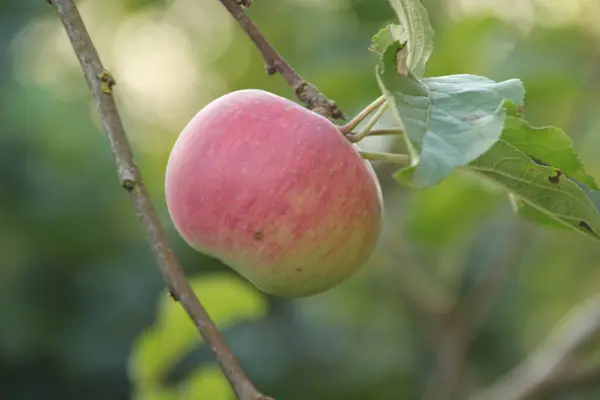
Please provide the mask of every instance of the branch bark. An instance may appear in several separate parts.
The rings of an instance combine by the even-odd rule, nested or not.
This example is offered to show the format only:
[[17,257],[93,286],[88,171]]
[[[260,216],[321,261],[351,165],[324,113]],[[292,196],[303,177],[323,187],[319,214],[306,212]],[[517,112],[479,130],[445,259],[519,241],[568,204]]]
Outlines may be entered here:
[[308,108],[317,113],[326,117],[336,119],[347,119],[343,112],[334,101],[330,100],[323,94],[312,84],[301,77],[281,56],[262,34],[253,22],[246,14],[244,10],[237,0],[219,0],[222,4],[239,24],[253,42],[261,54],[266,64],[266,70],[269,75],[279,72],[284,78],[300,100],[306,104]]
[[270,399],[258,392],[245,374],[228,346],[193,291],[180,267],[179,262],[169,245],[166,234],[160,223],[139,170],[135,163],[130,145],[125,133],[115,101],[112,95],[112,88],[115,83],[111,75],[105,70],[78,10],[72,0],[52,0],[58,11],[59,16],[81,65],[86,80],[90,88],[115,161],[120,182],[129,195],[153,253],[166,283],[175,300],[179,301],[206,342],[211,348],[238,398],[244,400],[265,400]]
[[465,387],[464,377],[467,371],[468,352],[472,344],[476,339],[483,324],[487,318],[512,271],[519,265],[530,242],[531,228],[527,225],[518,224],[513,240],[507,243],[508,248],[516,248],[507,259],[500,259],[498,265],[491,266],[481,280],[477,282],[471,292],[455,299],[450,303],[435,326],[437,351],[436,365],[426,386],[423,400],[447,400],[460,398]]
[[600,294],[586,300],[582,304],[570,311],[568,315],[558,325],[536,351],[490,387],[475,395],[471,400],[523,400],[529,398],[544,386],[549,384],[553,380],[557,378],[563,366],[570,361],[577,351],[591,340],[600,330]]
[[486,322],[508,280],[519,266],[525,257],[535,234],[535,226],[529,223],[525,223],[520,221],[516,221],[517,225],[511,241],[507,246],[506,250],[514,249],[509,257],[506,261],[501,261],[497,266],[489,269],[487,273],[478,281],[473,289],[472,293],[468,294],[465,303],[470,304],[470,315],[471,335],[475,338],[481,328]]
[[448,400],[456,398],[457,392],[459,391],[465,371],[465,366],[467,359],[467,352],[470,344],[468,331],[469,326],[466,321],[467,317],[461,308],[457,307],[447,312],[438,328],[439,335],[438,339],[438,347],[436,355],[436,365],[427,384],[423,397],[424,400]]
[[[403,243],[396,239],[397,235],[391,233],[389,241],[386,239],[385,248],[390,256],[390,260],[387,264],[392,270],[396,282],[401,285],[403,295],[417,313],[426,330],[430,328],[439,326],[444,317],[448,313],[447,306],[449,302],[445,292],[424,274],[417,263],[411,256],[407,249],[395,247],[393,243]],[[401,265],[398,265],[399,258],[403,261]]]
[[552,393],[561,393],[587,387],[600,387],[600,367],[596,366],[592,367],[583,368],[573,371],[566,371],[557,375],[555,379],[553,379],[542,386],[533,394],[532,398],[542,398]]

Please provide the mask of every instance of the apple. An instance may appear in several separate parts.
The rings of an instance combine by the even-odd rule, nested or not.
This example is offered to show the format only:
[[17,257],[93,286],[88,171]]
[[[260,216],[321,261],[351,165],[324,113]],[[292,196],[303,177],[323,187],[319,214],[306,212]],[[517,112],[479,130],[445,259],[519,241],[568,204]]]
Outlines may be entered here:
[[376,246],[382,227],[383,202],[380,185],[370,164],[360,157],[357,147],[349,142],[334,124],[327,119],[289,100],[263,90],[247,89],[229,93],[211,102],[196,114],[177,138],[167,163],[165,181],[166,200],[170,216],[178,232],[189,245],[198,251],[220,260],[265,293],[282,297],[305,297],[326,291],[352,276],[368,261]]

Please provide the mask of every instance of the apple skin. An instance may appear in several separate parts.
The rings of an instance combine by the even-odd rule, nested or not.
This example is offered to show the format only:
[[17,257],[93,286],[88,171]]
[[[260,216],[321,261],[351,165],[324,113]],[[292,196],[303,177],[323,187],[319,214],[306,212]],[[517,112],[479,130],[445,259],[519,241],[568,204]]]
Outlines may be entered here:
[[361,158],[356,149],[329,120],[287,99],[262,90],[248,89],[231,92],[213,101],[195,115],[178,137],[168,159],[165,181],[166,201],[171,218],[178,232],[190,246],[203,253],[219,259],[264,292],[278,297],[305,297],[326,291],[352,276],[368,261],[376,246],[382,227],[383,200],[378,180],[369,163]]

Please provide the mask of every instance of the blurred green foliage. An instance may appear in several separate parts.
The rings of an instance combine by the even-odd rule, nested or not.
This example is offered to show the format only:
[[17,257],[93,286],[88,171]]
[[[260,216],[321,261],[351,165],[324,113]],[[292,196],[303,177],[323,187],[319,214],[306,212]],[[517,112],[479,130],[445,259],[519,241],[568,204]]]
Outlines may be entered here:
[[[105,0],[99,3],[89,0],[77,2],[103,60],[117,79],[116,93],[136,157],[178,255],[199,288],[198,293],[216,318],[255,316],[223,327],[226,338],[258,388],[279,399],[411,399],[420,397],[435,363],[435,355],[414,304],[407,301],[405,268],[414,266],[449,294],[470,300],[483,275],[506,268],[509,277],[468,355],[468,386],[477,387],[491,383],[528,353],[574,304],[597,291],[600,283],[600,247],[581,235],[535,228],[517,218],[507,197],[458,174],[432,189],[416,193],[398,185],[392,178],[393,166],[376,165],[385,192],[386,225],[380,248],[366,268],[349,281],[324,294],[300,300],[264,299],[217,261],[192,251],[176,234],[164,209],[163,172],[170,148],[182,127],[205,103],[231,90],[255,86],[293,99],[282,78],[265,76],[262,61],[250,42],[215,0]],[[225,399],[230,395],[208,349],[198,341],[193,343],[184,318],[164,330],[164,307],[177,314],[176,305],[165,305],[163,283],[126,196],[117,183],[113,163],[83,77],[54,10],[42,0],[0,1],[0,158],[0,398],[20,400],[171,399],[175,390],[181,398]],[[557,125],[567,131],[592,176],[600,179],[600,113],[600,56],[597,2],[580,0],[568,2],[535,1],[505,2],[424,0],[436,32],[434,51],[426,76],[472,73],[498,80],[522,78],[526,89],[526,116],[533,126]],[[248,13],[289,62],[351,115],[380,95],[373,68],[377,56],[368,50],[372,35],[395,18],[387,0],[257,0]],[[180,340],[191,350],[161,381],[161,391],[139,397],[130,375],[140,337],[154,330],[164,337],[164,352]],[[592,386],[546,395],[551,399],[597,399],[600,391]],[[364,145],[378,149],[402,147],[402,143],[371,138]],[[228,283],[213,280],[214,273],[225,274]]]
[[[154,325],[137,337],[129,362],[129,375],[135,388],[134,399],[161,398],[179,399],[196,398],[188,392],[193,389],[193,393],[199,393],[210,398],[228,398],[232,394],[227,381],[218,369],[211,368],[206,372],[213,379],[205,379],[203,370],[196,372],[186,379],[182,394],[164,387],[164,379],[183,357],[201,342],[197,330],[181,306],[165,294],[162,299]],[[243,320],[262,318],[266,312],[267,305],[263,298],[249,283],[234,279],[228,275],[199,276],[190,281],[192,288],[219,329],[223,329]],[[206,385],[204,381],[214,381],[212,385]],[[200,387],[194,384],[199,381]]]

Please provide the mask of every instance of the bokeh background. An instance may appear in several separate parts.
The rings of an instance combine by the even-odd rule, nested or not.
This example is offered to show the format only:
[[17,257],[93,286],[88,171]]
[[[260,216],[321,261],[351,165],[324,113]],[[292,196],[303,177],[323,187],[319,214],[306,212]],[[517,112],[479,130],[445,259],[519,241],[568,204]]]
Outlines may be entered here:
[[[378,251],[363,270],[347,282],[323,294],[295,301],[263,296],[217,261],[194,252],[177,236],[165,210],[163,187],[164,170],[169,151],[182,127],[206,103],[231,90],[257,87],[291,98],[292,93],[279,76],[265,76],[263,62],[249,40],[216,0],[84,0],[77,3],[105,65],[117,79],[116,96],[136,157],[176,251],[212,315],[218,320],[228,341],[257,387],[279,399],[417,399],[429,392],[439,370],[441,338],[457,338],[454,322],[432,325],[429,304],[441,299],[449,306],[456,303],[465,312],[476,308],[482,315],[480,327],[453,364],[460,377],[447,387],[460,399],[493,382],[533,350],[570,308],[600,289],[600,246],[582,235],[537,228],[514,217],[508,197],[457,173],[435,188],[417,194],[392,181],[393,166],[375,164],[386,198],[386,225]],[[165,299],[164,286],[126,195],[117,183],[113,162],[79,66],[54,9],[42,0],[0,1],[0,398],[15,400],[116,400],[233,399],[208,349],[199,341],[183,315]],[[435,50],[426,75],[473,73],[496,79],[521,78],[527,90],[526,116],[533,125],[558,125],[567,131],[592,175],[600,179],[600,3],[596,0],[425,0],[435,31]],[[395,18],[387,0],[256,0],[249,14],[272,43],[299,72],[353,115],[379,95],[374,73],[375,55],[368,51],[371,35]],[[554,387],[535,396],[546,399],[600,399],[600,381],[583,384]],[[364,147],[387,151],[400,145],[392,138],[369,138]],[[592,342],[581,362],[591,365],[600,360]]]

